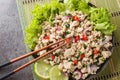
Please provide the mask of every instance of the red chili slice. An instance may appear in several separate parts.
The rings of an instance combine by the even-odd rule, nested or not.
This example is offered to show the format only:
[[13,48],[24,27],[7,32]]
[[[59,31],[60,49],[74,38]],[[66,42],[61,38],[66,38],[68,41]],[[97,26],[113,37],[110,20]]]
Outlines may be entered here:
[[76,65],[78,64],[78,60],[73,60],[73,64]]
[[71,37],[70,37],[65,40],[66,42],[67,43],[71,41]]
[[85,56],[85,54],[81,54],[80,58],[83,59]]
[[80,18],[78,16],[74,16],[73,20],[74,18],[74,21],[80,21]]
[[98,54],[99,51],[96,49],[94,49],[93,53],[96,54]]
[[50,37],[51,36],[45,36],[44,39],[48,39],[49,41]]
[[52,54],[51,59],[54,60],[55,58],[54,54],[53,56]]
[[82,40],[87,41],[88,39],[88,37],[87,36],[83,34],[82,36]]
[[76,41],[80,40],[80,36],[76,36],[75,38],[75,42],[78,42]]

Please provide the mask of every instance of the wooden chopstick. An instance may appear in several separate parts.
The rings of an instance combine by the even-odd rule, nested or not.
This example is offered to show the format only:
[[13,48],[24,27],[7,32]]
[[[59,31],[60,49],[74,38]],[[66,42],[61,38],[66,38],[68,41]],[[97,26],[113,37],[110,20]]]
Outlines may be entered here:
[[53,43],[40,49],[36,50],[32,52],[30,52],[19,57],[13,59],[9,61],[2,64],[0,64],[0,68],[4,67],[13,63],[20,60],[25,58],[33,54],[39,53],[38,52],[48,48],[63,41],[66,39],[61,39],[63,40],[58,41],[55,43]]
[[44,53],[38,57],[34,59],[23,65],[15,69],[2,77],[0,77],[0,80],[2,80],[10,76],[23,69],[33,63],[37,61],[51,53],[61,47],[67,44],[67,42],[63,44],[62,44],[59,46],[45,53]]
[[16,72],[17,72],[29,65],[33,63],[46,56],[54,51],[67,44],[68,43],[65,43],[61,45],[45,53],[44,53],[40,56],[36,58],[31,61],[30,61],[27,63],[18,68],[13,71]]
[[[67,40],[67,41],[65,41],[65,43],[64,44],[61,44],[60,45],[54,48],[55,48],[45,53],[44,53],[38,57],[28,62],[29,62],[13,70],[14,70],[1,77],[0,77],[0,80],[3,80],[6,79],[8,77],[14,74],[17,72],[27,67],[27,66],[31,65],[33,63],[48,55],[48,54],[52,53],[54,51],[63,46],[65,46],[66,44],[69,43],[71,40]],[[56,43],[51,44],[51,46],[59,43],[59,42],[66,40],[66,39],[64,39],[57,42]],[[17,59],[13,61],[14,62],[20,59]],[[48,46],[47,47],[44,47],[44,49],[48,48]],[[40,50],[37,50],[39,52],[41,49]],[[36,52],[36,51],[33,51],[33,52]],[[20,58],[21,59],[25,57]],[[43,48],[42,48],[43,51]],[[34,53],[31,53],[34,54]],[[67,38],[68,39],[68,38]],[[50,46],[49,46],[50,47]]]

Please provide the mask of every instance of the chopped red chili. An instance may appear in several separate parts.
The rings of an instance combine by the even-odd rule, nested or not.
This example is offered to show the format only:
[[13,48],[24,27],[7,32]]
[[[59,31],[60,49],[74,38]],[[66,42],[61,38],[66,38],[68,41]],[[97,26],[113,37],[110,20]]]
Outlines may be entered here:
[[73,64],[76,65],[78,64],[78,60],[73,60]]
[[67,43],[71,41],[71,37],[70,37],[65,40],[66,42]]
[[82,36],[82,40],[87,41],[88,39],[88,37],[87,36],[83,34]]
[[44,39],[50,39],[50,36],[45,36]]
[[51,59],[54,60],[55,58],[54,54],[53,56],[52,54]]
[[94,49],[93,53],[96,54],[98,54],[99,51],[96,49]]
[[80,58],[83,59],[85,56],[85,54],[81,54]]
[[77,16],[75,16],[73,17],[74,21],[80,21],[80,18]]
[[78,42],[76,41],[80,40],[80,36],[76,36],[75,38],[75,42]]

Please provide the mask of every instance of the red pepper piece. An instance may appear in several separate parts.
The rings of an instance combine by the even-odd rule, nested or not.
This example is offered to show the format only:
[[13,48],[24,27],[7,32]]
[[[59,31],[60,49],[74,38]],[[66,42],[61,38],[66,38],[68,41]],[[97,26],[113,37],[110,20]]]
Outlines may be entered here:
[[96,54],[98,54],[99,51],[96,49],[94,49],[93,53]]
[[78,60],[73,60],[73,64],[76,65],[78,64]]
[[85,56],[85,54],[81,54],[80,58],[83,59]]
[[82,40],[87,41],[88,39],[89,38],[85,35],[82,35]]
[[51,36],[45,36],[44,39],[48,39],[49,41],[50,37]]
[[78,42],[76,41],[80,40],[80,36],[76,36],[75,38],[75,42]]
[[73,17],[74,21],[80,21],[80,18],[77,16],[75,16]]
[[55,58],[54,54],[53,56],[52,54],[51,59],[54,60]]
[[71,41],[71,37],[70,37],[65,40],[66,42],[67,43]]

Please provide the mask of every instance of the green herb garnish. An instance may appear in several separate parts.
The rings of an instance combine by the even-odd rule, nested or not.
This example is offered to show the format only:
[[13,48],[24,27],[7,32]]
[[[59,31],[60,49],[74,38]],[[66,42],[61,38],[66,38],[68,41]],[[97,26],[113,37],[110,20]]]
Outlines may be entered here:
[[65,33],[66,35],[70,34],[70,32],[66,31]]
[[65,24],[66,28],[70,28],[70,24],[66,24],[66,26]]
[[68,62],[72,62],[72,60],[68,60]]
[[58,52],[58,56],[61,55],[61,52]]

